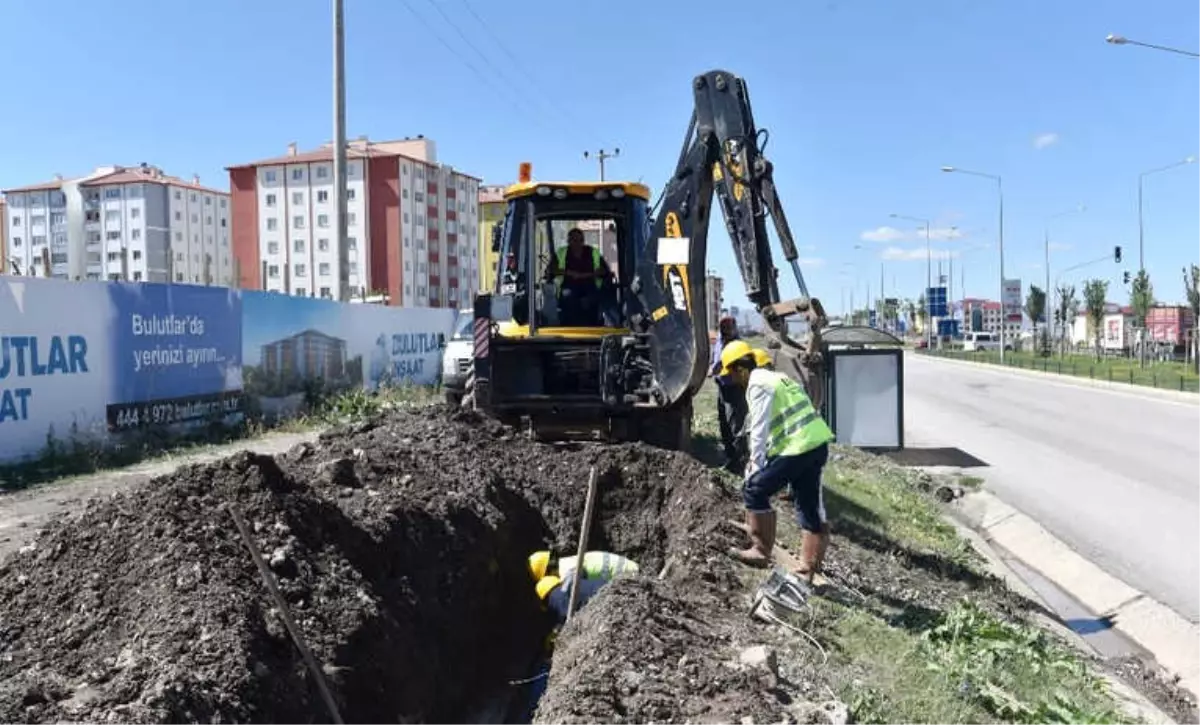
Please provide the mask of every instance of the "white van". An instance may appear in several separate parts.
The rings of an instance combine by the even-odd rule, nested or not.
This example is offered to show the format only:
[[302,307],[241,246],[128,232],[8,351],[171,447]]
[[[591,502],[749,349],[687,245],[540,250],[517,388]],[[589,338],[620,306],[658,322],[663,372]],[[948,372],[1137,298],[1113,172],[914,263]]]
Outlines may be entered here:
[[459,405],[463,395],[467,378],[473,362],[474,343],[473,338],[473,309],[467,309],[459,312],[455,322],[453,333],[447,343],[443,352],[442,365],[442,385],[446,401],[452,405]]
[[1000,350],[1000,342],[997,334],[989,332],[968,332],[964,334],[963,351],[973,351],[996,350]]

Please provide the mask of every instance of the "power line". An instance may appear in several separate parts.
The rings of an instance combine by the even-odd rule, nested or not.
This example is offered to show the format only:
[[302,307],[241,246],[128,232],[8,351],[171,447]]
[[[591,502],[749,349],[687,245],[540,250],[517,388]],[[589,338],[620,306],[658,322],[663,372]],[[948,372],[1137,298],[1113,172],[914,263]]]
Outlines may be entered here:
[[437,31],[425,18],[415,11],[409,0],[402,0],[404,6],[448,52],[463,64],[483,84],[504,98],[519,113],[528,115],[529,119],[551,133],[560,133],[558,129],[545,125],[541,118],[535,114],[529,113],[528,109],[517,103],[511,95],[502,91],[473,64],[464,56],[456,51]]
[[[560,114],[573,125],[584,128],[598,140],[603,141],[602,134],[597,133],[595,128],[577,117],[552,98],[541,87],[539,83],[523,65],[516,56],[482,18],[476,11],[468,0],[462,0],[463,5],[483,31],[510,61],[513,65],[525,78],[528,82],[529,87],[540,93],[550,107]],[[614,144],[605,144],[611,146]]]

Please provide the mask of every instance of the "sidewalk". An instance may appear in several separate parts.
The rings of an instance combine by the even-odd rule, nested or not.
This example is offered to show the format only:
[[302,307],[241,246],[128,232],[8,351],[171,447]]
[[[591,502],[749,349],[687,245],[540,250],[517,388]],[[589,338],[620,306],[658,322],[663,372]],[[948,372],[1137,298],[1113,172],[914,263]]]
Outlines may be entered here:
[[308,431],[300,433],[272,433],[259,438],[210,447],[191,453],[168,456],[134,466],[67,478],[7,494],[0,494],[0,559],[28,543],[40,528],[58,515],[71,513],[82,508],[90,499],[122,491],[187,464],[212,462],[241,451],[269,454],[281,453],[302,442],[315,440],[320,431]]

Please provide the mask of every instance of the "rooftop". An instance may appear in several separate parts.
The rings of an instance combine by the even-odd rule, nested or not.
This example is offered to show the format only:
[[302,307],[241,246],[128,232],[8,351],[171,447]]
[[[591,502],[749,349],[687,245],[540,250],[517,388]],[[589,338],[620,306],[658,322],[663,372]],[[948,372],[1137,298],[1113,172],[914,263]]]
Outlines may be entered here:
[[160,168],[145,163],[136,167],[110,166],[99,169],[89,177],[76,177],[76,179],[66,179],[60,176],[46,182],[3,190],[5,194],[14,193],[55,190],[61,189],[64,183],[80,179],[79,186],[86,187],[133,183],[151,183],[178,186],[213,194],[228,195],[228,191],[202,186],[196,176],[190,181],[164,174]]
[[[445,166],[453,173],[481,183],[482,179],[444,164],[439,164],[430,149],[422,153],[422,146],[428,149],[433,140],[418,135],[417,137],[382,141],[372,141],[363,135],[346,143],[347,159],[394,158],[403,158],[411,162],[435,166]],[[253,168],[257,167],[318,162],[333,162],[333,146],[331,142],[309,151],[299,151],[295,143],[289,144],[286,154],[245,163],[227,166],[226,170]]]

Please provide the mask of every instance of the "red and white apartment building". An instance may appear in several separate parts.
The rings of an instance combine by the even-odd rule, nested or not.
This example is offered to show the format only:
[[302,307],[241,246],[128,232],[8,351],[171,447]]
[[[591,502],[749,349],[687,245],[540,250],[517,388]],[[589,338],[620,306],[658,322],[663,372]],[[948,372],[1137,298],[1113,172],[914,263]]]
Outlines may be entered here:
[[230,175],[233,239],[239,287],[335,299],[365,299],[384,293],[392,306],[468,308],[477,290],[479,265],[477,200],[480,179],[437,162],[435,142],[421,137],[375,142],[361,136],[347,144],[347,238],[344,258],[336,248],[337,224],[333,184],[333,144],[302,153],[291,143],[285,155],[226,168]]

